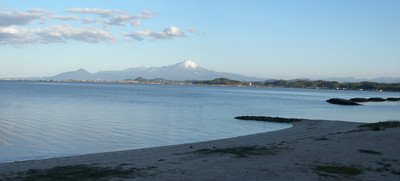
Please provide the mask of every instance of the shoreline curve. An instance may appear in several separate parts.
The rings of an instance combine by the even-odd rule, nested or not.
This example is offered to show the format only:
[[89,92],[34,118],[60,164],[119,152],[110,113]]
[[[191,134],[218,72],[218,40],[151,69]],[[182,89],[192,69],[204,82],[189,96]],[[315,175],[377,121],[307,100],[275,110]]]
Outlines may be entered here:
[[[104,179],[131,180],[224,180],[263,180],[267,179],[280,180],[322,180],[330,180],[337,178],[347,180],[359,179],[364,180],[398,180],[400,176],[400,156],[397,152],[400,148],[400,128],[392,128],[379,131],[374,131],[364,128],[358,128],[362,123],[320,120],[304,120],[297,122],[293,122],[293,127],[275,131],[209,141],[157,147],[73,156],[62,157],[16,162],[0,163],[0,180],[27,176],[31,176],[29,170],[43,171],[42,174],[53,168],[81,165],[96,168],[116,168],[124,170],[132,170],[126,175],[106,175]],[[321,170],[322,166],[352,168],[360,170],[360,174],[350,175],[343,173],[332,173]],[[243,153],[244,157],[239,159],[237,151]]]

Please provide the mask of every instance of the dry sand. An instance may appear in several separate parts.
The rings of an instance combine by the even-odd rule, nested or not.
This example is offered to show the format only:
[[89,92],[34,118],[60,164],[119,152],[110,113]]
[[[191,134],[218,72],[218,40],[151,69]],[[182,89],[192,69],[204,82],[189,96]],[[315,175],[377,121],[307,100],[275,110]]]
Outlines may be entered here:
[[[294,127],[278,131],[205,142],[124,151],[37,160],[0,164],[0,180],[15,180],[21,177],[36,178],[32,176],[43,174],[44,177],[53,178],[48,174],[54,166],[66,171],[69,167],[63,166],[88,165],[84,168],[93,168],[106,167],[105,175],[83,175],[87,178],[110,180],[400,180],[400,128],[389,128],[384,130],[376,131],[357,127],[361,124],[348,122],[313,120],[306,120],[294,123]],[[107,169],[122,171],[120,172],[107,172]],[[83,172],[91,172],[89,169]]]

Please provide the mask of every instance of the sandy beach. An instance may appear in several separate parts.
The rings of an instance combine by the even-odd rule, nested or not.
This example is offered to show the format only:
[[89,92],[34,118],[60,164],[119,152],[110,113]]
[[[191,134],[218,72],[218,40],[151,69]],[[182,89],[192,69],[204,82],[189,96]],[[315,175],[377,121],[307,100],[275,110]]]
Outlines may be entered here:
[[295,122],[292,128],[271,132],[205,142],[132,150],[36,160],[0,164],[0,180],[49,180],[69,178],[74,178],[78,180],[212,180],[400,180],[400,128],[388,128],[375,131],[368,128],[360,128],[358,123],[335,121],[313,120],[304,120],[299,122]]

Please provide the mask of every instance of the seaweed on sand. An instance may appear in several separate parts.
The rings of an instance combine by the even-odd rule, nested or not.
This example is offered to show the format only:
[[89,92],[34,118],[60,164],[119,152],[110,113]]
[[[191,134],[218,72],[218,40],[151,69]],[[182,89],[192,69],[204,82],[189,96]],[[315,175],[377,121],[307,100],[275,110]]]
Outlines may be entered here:
[[266,122],[271,122],[288,123],[297,122],[302,120],[304,119],[288,118],[277,117],[261,116],[238,116],[234,118],[236,119],[247,120],[263,121]]

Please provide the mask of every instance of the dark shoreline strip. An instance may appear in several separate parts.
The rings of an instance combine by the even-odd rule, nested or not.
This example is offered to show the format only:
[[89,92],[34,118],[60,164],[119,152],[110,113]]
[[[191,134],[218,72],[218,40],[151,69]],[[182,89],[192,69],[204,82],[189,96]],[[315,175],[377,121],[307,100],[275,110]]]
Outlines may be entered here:
[[386,99],[378,97],[374,97],[370,98],[352,98],[348,100],[346,99],[336,98],[332,98],[325,101],[332,104],[347,105],[363,105],[358,103],[364,102],[362,103],[371,102],[382,102],[389,101],[391,102],[400,101],[400,98],[392,97],[390,97]]
[[238,116],[234,118],[236,119],[245,120],[253,120],[257,121],[272,122],[285,123],[289,123],[298,122],[303,120],[305,119],[288,118],[277,117],[261,116]]

